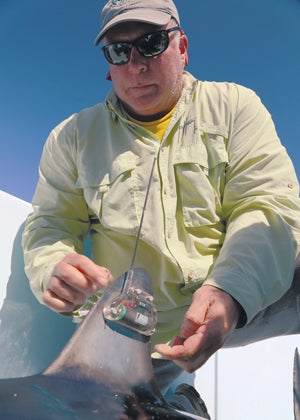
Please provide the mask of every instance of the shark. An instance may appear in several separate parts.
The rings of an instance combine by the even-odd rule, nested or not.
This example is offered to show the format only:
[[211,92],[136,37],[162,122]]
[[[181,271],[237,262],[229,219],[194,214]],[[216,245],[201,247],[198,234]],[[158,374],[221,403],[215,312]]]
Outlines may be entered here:
[[[120,316],[120,310],[116,310],[116,303],[123,292],[125,279],[128,273],[125,273],[108,286],[101,297],[94,305],[57,357],[47,368],[40,373],[26,377],[0,379],[0,419],[60,419],[103,419],[120,420],[133,419],[137,420],[156,419],[194,419],[203,420],[203,417],[178,410],[169,405],[156,384],[151,361],[151,336],[154,324],[148,330],[145,326],[152,310],[150,305],[147,313],[140,311],[139,316],[133,317],[132,311]],[[142,310],[151,301],[152,287],[150,278],[144,269],[135,268],[131,270],[131,282],[140,297]]]

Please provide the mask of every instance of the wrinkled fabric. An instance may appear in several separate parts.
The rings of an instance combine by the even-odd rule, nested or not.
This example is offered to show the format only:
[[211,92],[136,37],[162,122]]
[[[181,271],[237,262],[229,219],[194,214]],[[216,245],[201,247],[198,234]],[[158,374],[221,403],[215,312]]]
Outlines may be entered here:
[[179,331],[184,314],[190,304],[193,292],[204,283],[219,287],[232,295],[244,309],[248,324],[257,313],[277,300],[289,289],[293,276],[300,228],[299,189],[293,165],[278,138],[270,115],[254,92],[236,84],[199,81],[185,72],[183,91],[161,143],[152,133],[127,119],[113,89],[109,94],[105,102],[71,116],[52,131],[45,145],[40,165],[40,177],[33,200],[33,213],[28,217],[23,238],[25,268],[33,292],[40,301],[44,289],[55,264],[70,252],[82,252],[85,238],[90,234],[92,246],[92,258],[97,264],[108,267],[115,278],[128,270],[132,257],[153,159],[157,158],[135,263],[135,267],[143,267],[148,271],[153,283],[155,301],[158,311],[158,326],[151,343],[169,342]]

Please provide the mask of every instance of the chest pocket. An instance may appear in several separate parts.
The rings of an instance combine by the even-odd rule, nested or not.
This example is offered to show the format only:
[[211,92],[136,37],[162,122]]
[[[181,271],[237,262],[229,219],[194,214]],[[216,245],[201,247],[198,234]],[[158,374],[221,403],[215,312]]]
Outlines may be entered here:
[[99,172],[95,177],[95,174],[88,172],[88,177],[83,177],[79,179],[78,183],[83,190],[83,193],[91,214],[91,218],[98,218],[105,229],[106,228],[129,234],[134,234],[138,226],[138,221],[135,204],[136,184],[136,162],[137,158],[132,152],[126,152],[115,159],[110,165],[110,161],[105,165],[109,169],[99,168]]
[[205,133],[202,136],[201,148],[198,144],[191,145],[187,148],[181,148],[181,152],[176,161],[174,167],[179,208],[181,208],[183,221],[184,225],[189,228],[194,228],[202,226],[213,225],[222,222],[222,202],[225,180],[225,173],[228,162],[228,155],[226,149],[226,140],[222,135]]

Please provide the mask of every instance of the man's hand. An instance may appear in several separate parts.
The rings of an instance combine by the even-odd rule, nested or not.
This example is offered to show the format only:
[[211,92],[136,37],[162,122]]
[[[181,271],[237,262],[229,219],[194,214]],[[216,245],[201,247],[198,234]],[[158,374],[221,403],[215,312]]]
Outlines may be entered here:
[[72,253],[64,257],[54,268],[43,295],[43,302],[54,311],[59,312],[71,312],[79,305],[83,304],[87,298],[95,293],[101,288],[105,287],[113,279],[111,274],[108,269],[97,265],[87,257],[76,253]]
[[208,359],[212,355],[222,346],[230,334],[235,328],[239,320],[240,312],[238,303],[227,293],[215,287],[208,285],[204,285],[194,293],[192,303],[185,315],[181,331],[182,337],[175,337],[172,346],[161,344],[155,346],[155,350],[165,357],[172,360],[188,372],[193,372],[204,364]]

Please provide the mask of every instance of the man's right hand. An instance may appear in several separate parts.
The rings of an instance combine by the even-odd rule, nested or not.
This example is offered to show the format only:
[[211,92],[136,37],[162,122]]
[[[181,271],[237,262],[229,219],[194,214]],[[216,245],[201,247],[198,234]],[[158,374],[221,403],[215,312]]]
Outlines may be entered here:
[[45,289],[43,296],[43,302],[50,308],[55,311],[60,313],[65,312],[72,312],[78,305],[82,305],[88,297],[94,294],[100,289],[108,285],[114,279],[107,268],[99,266],[87,257],[76,253],[72,253],[64,257],[54,268]]

